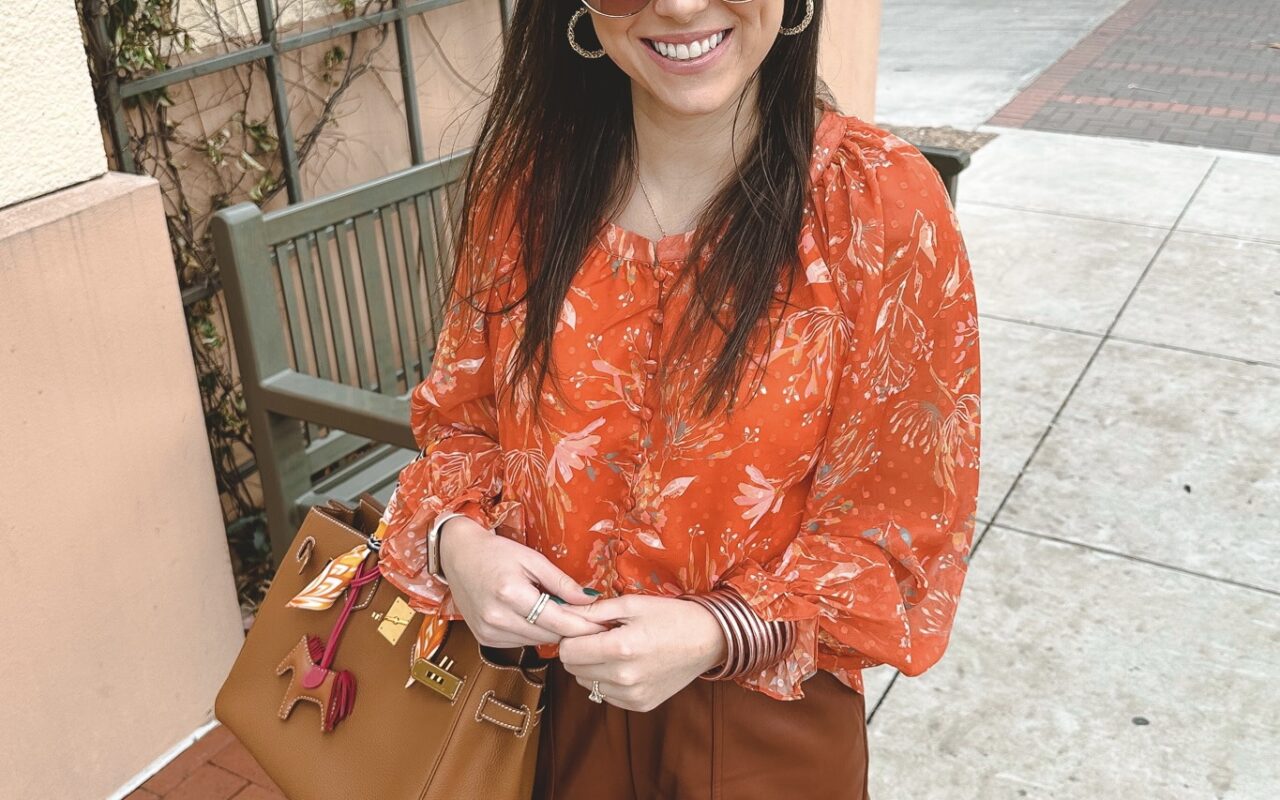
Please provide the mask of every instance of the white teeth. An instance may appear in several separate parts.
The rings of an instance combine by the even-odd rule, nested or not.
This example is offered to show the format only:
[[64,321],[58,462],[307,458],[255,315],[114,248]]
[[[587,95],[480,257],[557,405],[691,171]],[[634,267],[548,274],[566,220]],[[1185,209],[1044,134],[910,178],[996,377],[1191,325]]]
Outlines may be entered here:
[[688,60],[695,59],[709,52],[720,44],[725,36],[724,32],[720,32],[700,41],[687,44],[673,44],[661,41],[653,41],[653,47],[663,56],[673,60]]

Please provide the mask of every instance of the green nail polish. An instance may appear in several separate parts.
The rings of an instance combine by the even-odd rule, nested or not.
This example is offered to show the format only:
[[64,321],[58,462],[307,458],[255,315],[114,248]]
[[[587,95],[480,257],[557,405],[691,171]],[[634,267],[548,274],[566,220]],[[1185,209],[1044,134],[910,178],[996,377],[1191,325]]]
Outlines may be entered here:
[[584,587],[583,592],[594,597],[595,596],[600,596],[602,593],[599,591],[588,587]]
[[550,594],[550,599],[559,604],[566,604],[567,601],[554,594]]

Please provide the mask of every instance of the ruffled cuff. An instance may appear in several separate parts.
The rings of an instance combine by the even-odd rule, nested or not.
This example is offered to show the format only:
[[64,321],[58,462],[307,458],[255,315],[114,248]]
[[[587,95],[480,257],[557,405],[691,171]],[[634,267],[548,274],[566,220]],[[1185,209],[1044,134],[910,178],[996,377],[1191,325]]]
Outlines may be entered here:
[[480,487],[474,487],[446,500],[428,494],[411,510],[407,501],[402,501],[401,494],[407,484],[403,483],[396,489],[383,515],[385,537],[382,543],[379,560],[383,577],[407,595],[409,606],[423,613],[439,613],[446,619],[457,619],[462,617],[452,603],[447,583],[432,576],[427,569],[427,534],[437,518],[449,513],[463,514],[484,528],[523,544],[525,540],[525,528],[522,504],[517,501],[500,501]]
[[771,586],[776,589],[775,579],[753,561],[745,561],[721,578],[718,584],[735,590],[759,617],[767,622],[783,620],[792,622],[796,628],[794,644],[785,656],[754,673],[736,678],[734,682],[745,688],[761,692],[778,700],[797,700],[803,698],[802,682],[818,670],[818,609],[810,603],[767,588]]

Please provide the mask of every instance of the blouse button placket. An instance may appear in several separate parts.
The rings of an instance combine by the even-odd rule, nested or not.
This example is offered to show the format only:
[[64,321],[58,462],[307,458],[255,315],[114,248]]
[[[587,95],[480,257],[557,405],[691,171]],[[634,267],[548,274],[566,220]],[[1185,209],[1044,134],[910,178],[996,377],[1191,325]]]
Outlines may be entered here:
[[651,420],[654,412],[652,406],[659,400],[655,395],[658,387],[655,379],[659,364],[657,357],[661,348],[662,339],[663,307],[667,293],[666,283],[671,276],[671,270],[662,263],[655,255],[652,265],[657,286],[654,306],[650,313],[650,319],[654,324],[649,353],[642,363],[647,379],[640,415],[646,422]]
[[639,365],[643,370],[645,377],[643,390],[637,414],[643,424],[638,436],[639,442],[636,455],[636,466],[642,465],[650,459],[643,442],[652,441],[651,433],[648,428],[654,417],[660,400],[660,391],[657,380],[659,365],[658,357],[662,344],[662,324],[664,320],[663,307],[667,291],[666,284],[672,273],[655,254],[651,264],[656,283],[654,305],[648,316],[654,327],[649,342],[649,352],[640,354],[642,358]]
[[[664,315],[663,308],[667,294],[667,284],[673,273],[672,269],[665,265],[658,252],[653,250],[649,264],[655,280],[655,293],[654,304],[647,314],[654,327],[649,342],[649,352],[640,354],[640,366],[646,374],[636,413],[642,424],[636,434],[636,449],[633,464],[641,469],[649,459],[648,445],[652,444],[653,439],[650,427],[660,401],[660,390],[657,379],[659,365],[658,356],[662,347]],[[628,495],[626,509],[629,514],[637,509],[636,486],[633,478]]]

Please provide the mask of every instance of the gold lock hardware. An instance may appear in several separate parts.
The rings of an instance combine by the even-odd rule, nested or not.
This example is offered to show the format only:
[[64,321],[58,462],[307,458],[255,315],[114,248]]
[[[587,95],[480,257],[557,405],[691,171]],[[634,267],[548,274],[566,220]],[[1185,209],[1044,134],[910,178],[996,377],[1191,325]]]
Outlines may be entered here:
[[451,701],[455,699],[463,680],[449,671],[454,665],[454,660],[446,656],[442,656],[439,664],[420,658],[415,661],[411,670],[411,674],[414,679],[440,693]]

